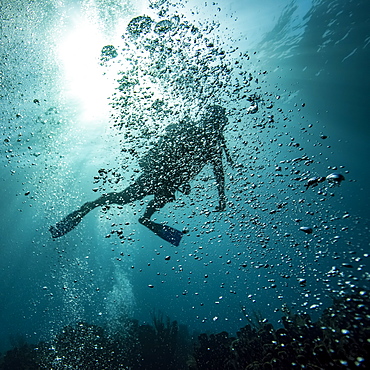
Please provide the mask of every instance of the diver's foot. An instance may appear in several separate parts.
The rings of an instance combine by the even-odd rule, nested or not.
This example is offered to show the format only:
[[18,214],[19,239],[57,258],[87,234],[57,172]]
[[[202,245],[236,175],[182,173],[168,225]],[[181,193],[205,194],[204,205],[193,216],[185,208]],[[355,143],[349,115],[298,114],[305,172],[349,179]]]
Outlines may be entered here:
[[49,228],[49,230],[53,238],[57,238],[62,236],[66,234],[72,230],[80,223],[82,219],[88,212],[94,208],[93,203],[87,202],[79,209],[69,214],[65,218]]
[[159,237],[175,246],[179,246],[179,245],[184,234],[184,232],[178,230],[166,225],[154,222],[147,218],[143,217],[142,216],[139,220],[140,223],[145,226]]
[[65,234],[63,233],[62,229],[58,228],[58,225],[55,226],[50,226],[49,230],[52,236],[52,238],[57,238]]
[[62,236],[66,234],[75,228],[80,222],[82,220],[83,214],[80,210],[77,210],[68,215],[62,220],[58,222],[55,226],[52,226],[48,229],[51,233],[53,238],[57,238]]

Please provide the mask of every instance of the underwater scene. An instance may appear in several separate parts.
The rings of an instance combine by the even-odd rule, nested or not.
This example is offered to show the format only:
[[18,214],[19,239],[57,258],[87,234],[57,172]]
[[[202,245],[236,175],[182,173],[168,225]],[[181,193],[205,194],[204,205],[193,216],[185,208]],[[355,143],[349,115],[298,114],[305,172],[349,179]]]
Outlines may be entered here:
[[370,204],[369,119],[370,3],[366,0],[206,0],[14,0],[1,3],[0,64],[0,151],[1,170],[0,269],[0,369],[332,369],[365,369],[370,367],[370,245],[368,208]]

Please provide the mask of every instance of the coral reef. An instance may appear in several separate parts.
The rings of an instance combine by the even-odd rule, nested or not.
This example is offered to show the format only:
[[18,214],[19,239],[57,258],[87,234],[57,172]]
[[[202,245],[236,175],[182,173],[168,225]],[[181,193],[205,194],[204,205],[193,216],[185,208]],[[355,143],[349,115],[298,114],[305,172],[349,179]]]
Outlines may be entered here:
[[115,369],[151,370],[158,369],[186,369],[186,353],[181,353],[187,346],[180,345],[181,341],[177,339],[180,332],[184,339],[187,335],[183,327],[179,327],[176,321],[171,321],[168,317],[164,323],[162,315],[153,315],[153,325],[146,324],[140,325],[137,320],[131,320],[125,324],[124,336],[120,333],[112,335],[102,327],[82,322],[64,327],[61,333],[57,334],[53,340],[47,343],[42,342],[37,345],[24,344],[7,352],[0,361],[0,370],[41,370],[52,369],[56,370],[73,369]]
[[33,345],[22,342],[4,354],[0,361],[0,370],[88,369],[177,370],[187,369],[194,370],[250,370],[283,369],[369,369],[370,359],[370,295],[364,291],[359,292],[334,299],[333,305],[325,310],[319,320],[313,323],[308,314],[296,314],[285,309],[286,315],[282,319],[283,327],[276,329],[265,320],[260,320],[256,312],[256,320],[241,328],[233,338],[226,332],[211,335],[201,334],[193,344],[185,328],[160,314],[152,315],[153,325],[141,324],[136,320],[129,320],[121,333],[112,334],[102,327],[82,322],[67,326],[49,342],[43,342]]
[[261,323],[259,328],[248,324],[237,332],[237,338],[228,338],[227,332],[209,336],[202,334],[199,338],[199,343],[193,353],[194,358],[189,368],[202,370],[221,369],[229,370],[302,369],[355,369],[368,368],[370,361],[370,300],[367,292],[361,291],[355,294],[335,299],[333,305],[325,311],[319,320],[313,324],[309,315],[305,314],[300,315],[288,313],[282,320],[284,327],[276,330],[268,323]]

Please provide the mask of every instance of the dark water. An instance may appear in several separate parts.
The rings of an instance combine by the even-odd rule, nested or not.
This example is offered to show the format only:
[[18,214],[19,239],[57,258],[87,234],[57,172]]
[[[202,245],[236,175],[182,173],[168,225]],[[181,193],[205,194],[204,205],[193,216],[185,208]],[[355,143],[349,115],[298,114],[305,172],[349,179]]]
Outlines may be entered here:
[[[20,0],[1,5],[1,195],[0,294],[1,352],[10,348],[21,336],[31,343],[49,339],[64,326],[81,320],[109,327],[114,333],[124,318],[135,317],[141,322],[151,322],[150,312],[160,311],[197,332],[234,332],[247,323],[246,315],[257,313],[278,327],[285,308],[317,318],[332,302],[332,297],[368,287],[369,273],[369,133],[368,120],[370,40],[369,4],[365,1],[256,1],[182,2],[178,4],[129,1],[46,1],[41,4]],[[196,178],[190,195],[179,194],[176,202],[165,207],[156,218],[175,227],[189,230],[179,247],[173,247],[145,229],[136,221],[146,205],[142,203],[90,213],[76,229],[58,240],[50,238],[48,227],[98,193],[122,189],[137,176],[138,158],[167,125],[189,115],[195,120],[208,102],[226,106],[230,120],[225,135],[235,166],[226,166],[228,209],[221,214],[212,212],[218,201],[210,167]],[[146,34],[139,28],[126,30],[131,18],[144,15],[153,19],[152,30]],[[324,177],[334,172],[346,177],[340,185],[326,181],[305,190],[308,178]],[[258,100],[258,112],[250,113],[252,97]],[[112,169],[106,178],[99,176],[98,169]],[[310,227],[314,232],[307,234],[299,227]],[[123,238],[113,231],[123,229]]]

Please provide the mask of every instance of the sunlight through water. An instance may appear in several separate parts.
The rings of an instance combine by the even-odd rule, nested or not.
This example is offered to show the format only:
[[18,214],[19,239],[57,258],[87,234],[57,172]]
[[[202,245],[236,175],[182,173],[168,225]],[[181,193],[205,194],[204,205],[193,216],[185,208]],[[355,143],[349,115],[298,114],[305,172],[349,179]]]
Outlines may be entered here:
[[104,37],[99,28],[98,24],[81,14],[75,14],[72,18],[72,27],[66,31],[65,38],[60,42],[59,51],[59,55],[63,68],[65,77],[66,97],[79,106],[79,111],[81,114],[80,124],[91,124],[91,122],[98,122],[98,118],[106,118],[108,109],[107,98],[112,88],[112,82],[103,76],[99,60],[102,45],[104,45]]

